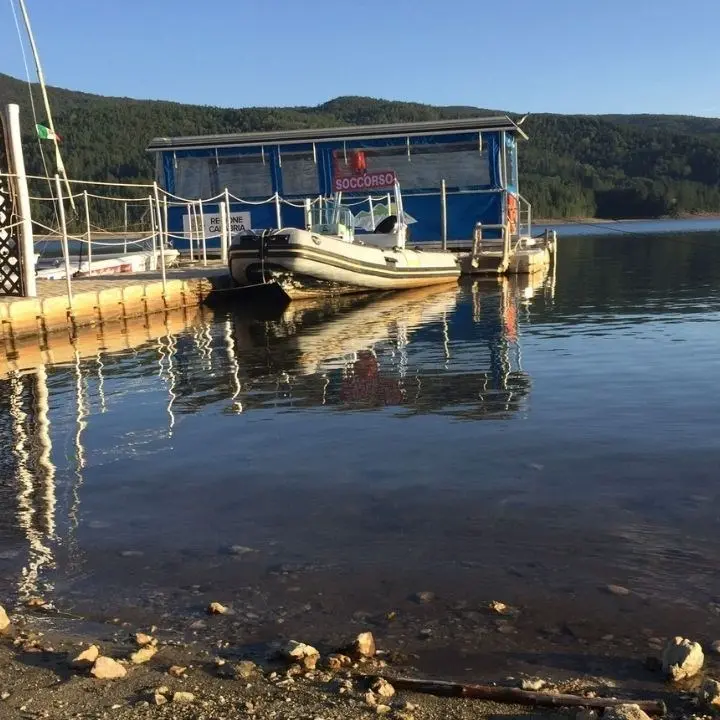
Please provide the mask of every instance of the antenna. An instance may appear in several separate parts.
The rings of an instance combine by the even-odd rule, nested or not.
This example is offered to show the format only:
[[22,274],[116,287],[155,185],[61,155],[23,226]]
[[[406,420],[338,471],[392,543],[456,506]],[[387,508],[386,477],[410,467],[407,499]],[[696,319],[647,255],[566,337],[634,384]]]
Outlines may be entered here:
[[65,169],[63,161],[61,156],[53,121],[42,69],[27,10],[24,0],[18,0],[19,4],[30,43],[41,88],[44,105],[48,120],[49,129],[52,131],[55,150],[56,163],[58,171],[63,177],[72,208],[75,210],[75,205],[72,193]]

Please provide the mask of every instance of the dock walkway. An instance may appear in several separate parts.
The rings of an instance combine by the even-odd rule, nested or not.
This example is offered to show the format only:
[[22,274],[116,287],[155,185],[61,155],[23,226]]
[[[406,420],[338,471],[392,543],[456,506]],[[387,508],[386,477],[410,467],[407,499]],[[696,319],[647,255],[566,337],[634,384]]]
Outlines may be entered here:
[[214,260],[205,267],[198,265],[167,269],[164,287],[160,271],[126,274],[112,274],[71,279],[72,303],[68,297],[66,280],[40,280],[37,284],[38,295],[35,299],[0,295],[0,323],[3,339],[13,341],[18,338],[36,335],[40,340],[49,333],[64,330],[74,332],[76,327],[125,319],[162,311],[200,305],[215,287],[222,285],[227,280],[227,266]]

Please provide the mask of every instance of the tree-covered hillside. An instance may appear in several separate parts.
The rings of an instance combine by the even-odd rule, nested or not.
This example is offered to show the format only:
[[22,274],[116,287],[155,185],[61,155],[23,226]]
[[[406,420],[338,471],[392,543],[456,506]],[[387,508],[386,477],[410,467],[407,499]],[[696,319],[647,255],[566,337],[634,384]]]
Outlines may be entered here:
[[[703,212],[720,212],[720,120],[685,116],[633,115],[590,116],[542,114],[529,116],[523,126],[531,141],[520,146],[521,192],[533,203],[535,217],[645,217]],[[88,179],[134,181],[152,179],[152,161],[144,149],[151,137],[426,120],[474,116],[498,112],[467,107],[441,107],[360,97],[340,97],[316,107],[229,109],[99,96],[53,88],[49,91],[56,127],[63,138],[63,153],[69,176]],[[41,173],[38,145],[31,133],[32,119],[27,84],[0,73],[0,104],[20,103],[28,131],[26,150],[30,172]],[[40,121],[44,120],[39,90],[33,87]]]

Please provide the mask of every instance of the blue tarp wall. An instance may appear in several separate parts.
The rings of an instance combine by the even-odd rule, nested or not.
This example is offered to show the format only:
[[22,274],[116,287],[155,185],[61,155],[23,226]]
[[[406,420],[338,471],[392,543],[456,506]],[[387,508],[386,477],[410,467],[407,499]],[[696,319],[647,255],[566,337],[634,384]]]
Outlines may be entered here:
[[[405,162],[411,161],[413,152],[422,152],[422,148],[442,152],[442,146],[473,143],[487,160],[487,172],[481,184],[459,183],[452,178],[452,171],[446,173],[448,239],[470,239],[476,223],[499,224],[503,221],[504,205],[502,151],[503,140],[506,147],[507,189],[517,193],[517,144],[514,136],[496,131],[484,131],[481,136],[477,132],[392,138],[359,138],[317,142],[277,145],[208,148],[162,152],[163,185],[170,194],[182,194],[182,188],[177,187],[177,167],[184,159],[207,160],[210,167],[232,158],[262,155],[269,176],[268,189],[272,192],[262,197],[249,197],[230,188],[230,192],[253,202],[267,200],[270,194],[277,192],[282,198],[301,204],[304,196],[285,192],[283,180],[282,156],[291,153],[313,153],[317,177],[317,192],[304,194],[314,199],[320,194],[328,197],[333,195],[333,153],[379,149],[394,153],[386,169],[398,170],[405,210],[417,221],[410,226],[412,242],[441,240],[441,203],[439,183],[433,187],[406,187],[402,181],[402,167],[399,163],[400,153],[409,150]],[[251,212],[251,226],[256,229],[277,227],[275,203],[254,204],[231,201],[231,212]],[[281,207],[282,226],[304,227],[304,212],[302,207],[293,207],[283,203]],[[183,232],[183,216],[187,214],[186,206],[169,207],[168,225],[171,234]],[[343,200],[351,203],[367,197],[368,191],[358,193],[343,193]],[[218,203],[207,203],[202,206],[206,215],[218,214]],[[174,244],[179,249],[188,249],[188,239],[176,237]],[[209,186],[212,197],[225,188]],[[219,247],[218,240],[214,239],[207,247]],[[385,191],[372,191],[373,196],[382,195]],[[484,236],[491,237],[493,231],[487,231]]]

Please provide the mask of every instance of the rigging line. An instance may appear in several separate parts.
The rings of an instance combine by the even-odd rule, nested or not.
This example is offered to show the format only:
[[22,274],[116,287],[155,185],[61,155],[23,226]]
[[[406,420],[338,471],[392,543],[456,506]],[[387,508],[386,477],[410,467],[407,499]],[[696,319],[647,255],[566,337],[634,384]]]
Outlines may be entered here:
[[[17,32],[24,66],[25,70],[29,96],[34,123],[36,126],[38,123],[36,109],[33,95],[29,69],[21,30],[15,6],[15,0],[9,0]],[[41,138],[35,133],[43,166],[52,198],[54,200],[53,190],[47,163],[45,156]],[[57,208],[53,203],[53,212],[55,213],[56,219],[59,222],[57,215]]]

